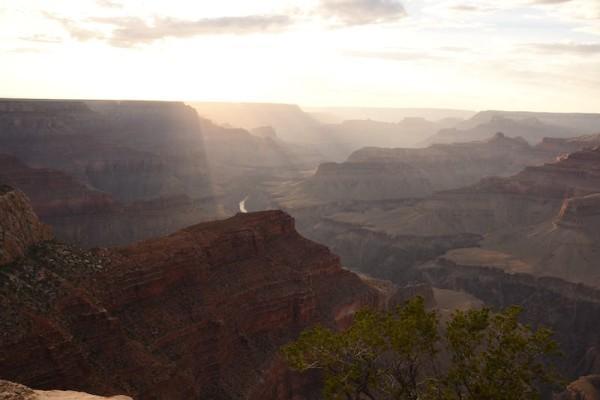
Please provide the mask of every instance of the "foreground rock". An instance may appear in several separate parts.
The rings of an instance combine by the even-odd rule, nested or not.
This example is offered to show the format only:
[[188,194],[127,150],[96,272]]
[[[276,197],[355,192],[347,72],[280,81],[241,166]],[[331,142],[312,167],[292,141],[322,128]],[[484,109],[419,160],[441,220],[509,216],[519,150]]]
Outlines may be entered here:
[[556,397],[555,400],[596,400],[600,399],[600,375],[593,375],[589,376],[585,376],[570,384],[565,392],[559,396]]
[[97,396],[81,392],[54,390],[49,391],[39,390],[34,390],[22,385],[7,381],[0,380],[0,399],[5,400],[100,400],[104,399],[121,400],[133,400],[129,397],[125,396],[117,396],[107,397]]

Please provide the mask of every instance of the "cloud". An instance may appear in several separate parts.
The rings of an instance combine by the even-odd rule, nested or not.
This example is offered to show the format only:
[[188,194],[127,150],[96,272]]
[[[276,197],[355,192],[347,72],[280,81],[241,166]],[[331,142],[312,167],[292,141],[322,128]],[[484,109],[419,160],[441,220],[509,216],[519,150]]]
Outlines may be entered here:
[[456,4],[458,5],[451,6],[450,9],[456,11],[475,12],[481,11],[483,9],[480,7],[468,4]]
[[[147,44],[165,38],[184,38],[203,35],[222,35],[227,34],[240,35],[284,31],[300,21],[301,15],[308,15],[297,12],[290,12],[286,14],[273,14],[238,16],[227,16],[211,18],[186,19],[158,16],[151,19],[145,19],[133,16],[97,17],[80,20],[74,20],[45,12],[46,17],[59,23],[74,38],[81,41],[96,39],[105,41],[116,47],[131,47],[142,44]],[[330,22],[334,21],[334,27],[373,24],[393,21],[406,16],[405,9],[398,0],[320,0],[316,8],[309,11],[310,18],[322,19]],[[96,0],[98,5],[106,7],[121,7],[120,3],[113,0]]]
[[96,4],[101,7],[110,8],[122,8],[123,6],[122,4],[116,1],[112,0],[96,0]]
[[551,54],[564,54],[587,55],[591,55],[600,54],[600,43],[535,43],[531,44],[525,45],[526,48],[537,52]]
[[93,30],[82,27],[80,23],[74,20],[67,18],[58,16],[48,12],[42,13],[49,19],[57,22],[61,24],[65,30],[69,33],[71,37],[81,41],[85,41],[99,37],[99,33]]
[[160,39],[172,37],[180,38],[204,35],[232,34],[239,35],[255,33],[279,31],[288,27],[295,22],[289,17],[284,15],[255,15],[236,17],[207,18],[194,20],[187,20],[163,17],[164,18],[154,18],[151,23],[143,19],[135,17],[116,17],[90,18],[85,22],[105,27],[109,26],[110,33],[106,34],[103,30],[93,30],[82,27],[82,23],[67,19],[49,15],[49,18],[60,22],[73,38],[80,40],[98,39],[105,40],[116,47],[130,47],[140,44],[150,43]]
[[321,0],[317,12],[321,16],[334,21],[339,24],[348,26],[355,25],[362,25],[394,21],[406,16],[406,11],[402,4],[396,0]]
[[567,3],[573,1],[571,0],[531,0],[530,3],[533,4],[554,4]]
[[24,37],[21,37],[20,40],[31,42],[41,43],[48,44],[56,43],[60,43],[63,41],[62,38],[56,36],[52,36],[41,34],[37,34],[33,35]]

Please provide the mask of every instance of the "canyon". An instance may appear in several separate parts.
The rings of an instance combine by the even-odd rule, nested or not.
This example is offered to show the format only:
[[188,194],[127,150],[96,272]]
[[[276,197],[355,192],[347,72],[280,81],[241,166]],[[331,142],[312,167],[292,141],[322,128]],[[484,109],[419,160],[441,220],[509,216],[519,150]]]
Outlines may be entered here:
[[248,193],[266,180],[283,179],[298,175],[318,162],[320,155],[304,147],[289,144],[276,138],[255,136],[243,129],[225,128],[197,115],[196,111],[183,103],[127,101],[0,100],[0,178],[25,192],[32,200],[34,209],[44,221],[53,227],[58,238],[87,247],[102,245],[117,245],[166,234],[193,223],[233,215],[241,194]]
[[[498,309],[517,303],[525,307],[523,322],[552,327],[567,357],[560,363],[568,378],[576,379],[560,399],[571,399],[593,391],[599,369],[596,316],[600,309],[600,252],[600,135],[591,135],[596,115],[490,112],[431,122],[414,116],[387,122],[353,119],[324,123],[294,105],[197,103],[192,107],[176,102],[0,100],[0,280],[0,306],[9,312],[0,319],[0,377],[42,390],[65,389],[105,396],[122,395],[146,399],[199,398],[224,399],[319,399],[316,376],[291,373],[278,355],[278,348],[315,323],[343,329],[361,307],[387,308],[418,294],[442,312],[485,305]],[[430,134],[452,136],[451,143],[435,143],[423,148],[388,147],[405,144],[402,134],[427,142]]]

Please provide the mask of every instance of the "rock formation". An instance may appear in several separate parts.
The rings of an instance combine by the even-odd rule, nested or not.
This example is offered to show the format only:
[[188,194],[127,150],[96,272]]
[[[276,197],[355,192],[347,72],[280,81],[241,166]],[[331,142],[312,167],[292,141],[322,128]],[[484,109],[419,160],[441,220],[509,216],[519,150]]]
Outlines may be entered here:
[[582,377],[570,384],[565,392],[555,398],[555,400],[596,400],[600,399],[600,375],[591,375],[589,376]]
[[[0,320],[0,377],[42,389],[65,388],[104,395],[124,394],[143,399],[209,398],[214,399],[288,399],[292,390],[307,397],[318,388],[307,383],[310,378],[293,374],[285,369],[276,351],[305,327],[318,323],[334,327],[346,327],[355,311],[367,305],[380,306],[393,296],[341,268],[339,259],[325,247],[305,239],[296,232],[293,219],[280,210],[256,213],[239,214],[229,219],[195,225],[168,236],[112,250],[104,249],[86,251],[52,241],[38,242],[48,236],[26,238],[28,244],[34,244],[28,251],[20,250],[24,257],[5,259],[8,263],[0,266],[0,307],[6,311]],[[22,225],[0,218],[4,232],[23,231]]]
[[0,265],[11,262],[27,253],[29,247],[33,245],[51,238],[51,234],[49,228],[41,223],[33,211],[26,196],[21,192],[0,184]]

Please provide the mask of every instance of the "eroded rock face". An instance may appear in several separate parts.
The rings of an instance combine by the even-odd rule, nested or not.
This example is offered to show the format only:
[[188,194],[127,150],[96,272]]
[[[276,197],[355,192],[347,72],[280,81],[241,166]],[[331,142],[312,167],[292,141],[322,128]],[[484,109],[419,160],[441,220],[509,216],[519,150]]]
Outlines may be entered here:
[[83,251],[53,242],[38,245],[24,257],[0,269],[0,308],[10,311],[0,319],[0,376],[41,389],[66,388],[105,395],[126,394],[136,398],[167,399],[210,398],[289,399],[292,392],[310,394],[312,386],[306,386],[307,378],[287,372],[277,354],[277,349],[304,328],[316,323],[344,327],[355,311],[364,306],[382,304],[381,291],[366,284],[357,276],[341,268],[338,258],[325,247],[303,238],[296,232],[293,218],[279,210],[258,213],[240,214],[227,220],[196,225],[166,237],[112,250]]
[[555,223],[560,226],[575,229],[581,229],[593,233],[600,233],[596,228],[600,223],[600,193],[579,197],[575,197],[565,200]]
[[27,253],[29,247],[38,243],[51,239],[51,233],[49,228],[40,222],[32,209],[26,196],[21,192],[4,185],[0,185],[0,266],[11,262]]

